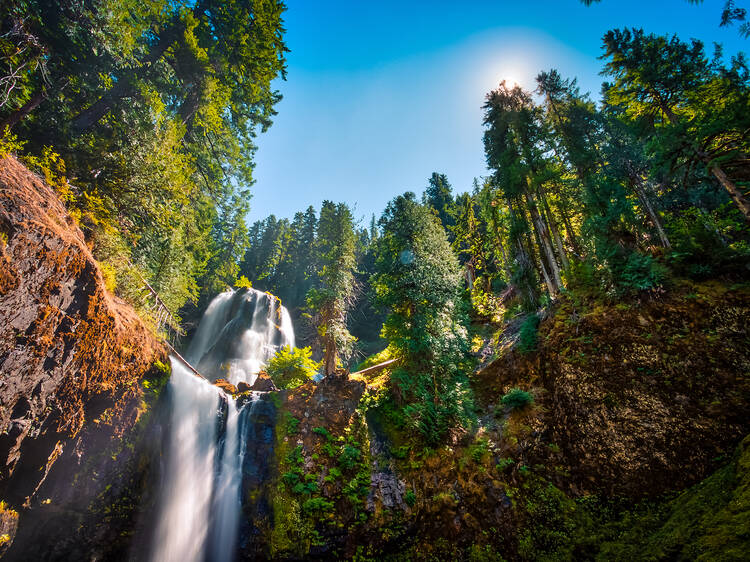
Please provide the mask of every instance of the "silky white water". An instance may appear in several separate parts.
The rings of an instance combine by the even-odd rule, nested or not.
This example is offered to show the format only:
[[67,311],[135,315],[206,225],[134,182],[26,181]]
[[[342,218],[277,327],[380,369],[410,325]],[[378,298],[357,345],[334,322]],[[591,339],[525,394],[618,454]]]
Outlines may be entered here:
[[168,386],[170,401],[170,426],[164,476],[160,492],[156,527],[150,552],[153,562],[180,562],[229,561],[235,557],[241,502],[242,464],[246,447],[250,446],[243,437],[246,412],[255,402],[239,411],[233,399],[208,382],[222,377],[235,384],[242,381],[252,384],[261,368],[283,346],[294,346],[294,332],[289,314],[274,297],[260,291],[243,289],[221,293],[209,305],[185,356],[208,380],[199,379],[181,362],[172,357],[172,374]]

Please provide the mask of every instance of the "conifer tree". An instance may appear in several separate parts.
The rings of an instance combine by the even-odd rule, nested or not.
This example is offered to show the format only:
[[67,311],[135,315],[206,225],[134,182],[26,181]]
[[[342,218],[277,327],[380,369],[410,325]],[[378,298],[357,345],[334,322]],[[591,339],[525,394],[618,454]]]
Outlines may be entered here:
[[685,44],[675,36],[670,37],[647,34],[639,29],[611,30],[605,36],[605,71],[614,81],[604,85],[606,105],[620,109],[623,117],[636,121],[643,127],[649,150],[667,166],[673,169],[681,166],[700,164],[724,187],[746,221],[750,221],[750,201],[742,184],[745,163],[750,141],[750,74],[742,58],[735,58],[730,68],[723,66],[719,52],[712,62],[706,57],[702,42],[695,40]]
[[409,192],[390,201],[380,221],[381,235],[377,242],[376,273],[372,280],[378,305],[389,312],[383,328],[383,334],[400,363],[391,376],[391,391],[398,404],[402,405],[408,418],[430,444],[438,443],[449,429],[468,423],[471,403],[462,366],[467,350],[467,335],[460,301],[461,279],[459,266],[438,218],[425,206],[418,203],[414,194]]
[[336,204],[325,200],[321,209],[316,240],[316,246],[318,262],[318,284],[307,293],[307,308],[311,315],[316,326],[324,354],[324,373],[331,376],[335,373],[341,358],[345,359],[350,356],[354,339],[347,327],[347,314],[353,304],[355,291],[356,239],[352,214],[349,207],[342,203]]

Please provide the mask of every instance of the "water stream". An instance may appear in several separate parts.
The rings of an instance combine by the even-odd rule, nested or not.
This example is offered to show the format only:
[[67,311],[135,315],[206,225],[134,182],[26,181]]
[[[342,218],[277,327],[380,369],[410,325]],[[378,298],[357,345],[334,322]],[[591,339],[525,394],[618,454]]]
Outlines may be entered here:
[[222,377],[235,385],[243,381],[252,385],[263,365],[283,346],[294,346],[294,332],[289,314],[276,298],[252,288],[220,293],[208,306],[185,356],[209,381],[198,378],[178,360],[172,359],[172,374],[168,386],[171,422],[165,464],[166,471],[159,495],[157,524],[150,549],[150,559],[154,562],[195,562],[232,560],[235,552],[240,512],[240,490],[244,452],[248,444],[244,438],[247,415],[255,401],[238,410],[234,400],[209,382]]

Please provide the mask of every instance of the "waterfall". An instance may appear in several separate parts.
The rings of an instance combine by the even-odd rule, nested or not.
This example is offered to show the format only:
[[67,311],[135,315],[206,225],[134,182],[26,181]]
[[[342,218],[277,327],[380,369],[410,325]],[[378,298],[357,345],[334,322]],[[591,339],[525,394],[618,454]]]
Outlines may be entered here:
[[[254,406],[255,401],[238,410],[234,400],[206,380],[201,380],[180,362],[172,358],[172,375],[168,385],[171,413],[171,424],[165,464],[166,469],[160,491],[156,527],[149,556],[153,562],[183,562],[228,561],[234,558],[240,512],[240,486],[242,479],[242,464],[246,447],[245,432],[246,410]],[[221,293],[209,305],[185,355],[189,362],[211,381],[222,378],[236,384],[242,381],[252,384],[261,368],[283,346],[294,346],[294,332],[288,311],[271,295],[251,288]]]

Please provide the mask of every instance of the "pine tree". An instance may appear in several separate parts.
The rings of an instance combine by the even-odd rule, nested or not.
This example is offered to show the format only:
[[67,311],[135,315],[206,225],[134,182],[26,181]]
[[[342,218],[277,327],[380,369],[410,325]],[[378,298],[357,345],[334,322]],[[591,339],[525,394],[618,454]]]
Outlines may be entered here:
[[422,200],[424,204],[433,209],[436,213],[442,225],[451,238],[452,234],[451,228],[455,225],[454,208],[454,200],[452,192],[452,188],[445,174],[433,173],[428,182],[428,186],[423,194]]
[[392,374],[390,389],[397,403],[404,407],[404,412],[429,443],[438,444],[449,428],[468,424],[470,401],[462,366],[467,350],[467,334],[460,302],[461,279],[459,266],[438,218],[426,206],[418,204],[414,193],[407,193],[390,201],[380,221],[381,235],[377,242],[376,272],[372,280],[378,305],[389,312],[382,332],[400,363]]
[[723,67],[719,52],[712,63],[708,60],[701,41],[682,42],[678,38],[645,34],[641,29],[609,31],[605,36],[605,72],[615,80],[604,87],[606,105],[620,109],[623,116],[642,125],[651,152],[670,168],[701,163],[725,189],[746,220],[750,222],[750,201],[743,187],[745,160],[750,140],[750,74],[742,58],[735,58],[731,68]]
[[343,203],[336,204],[325,200],[321,209],[317,232],[316,243],[318,262],[318,284],[307,293],[307,308],[316,324],[324,354],[324,373],[331,376],[335,373],[341,358],[346,359],[351,355],[354,339],[347,328],[347,314],[353,304],[355,289],[354,269],[356,265],[356,238],[351,210]]

